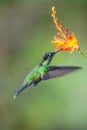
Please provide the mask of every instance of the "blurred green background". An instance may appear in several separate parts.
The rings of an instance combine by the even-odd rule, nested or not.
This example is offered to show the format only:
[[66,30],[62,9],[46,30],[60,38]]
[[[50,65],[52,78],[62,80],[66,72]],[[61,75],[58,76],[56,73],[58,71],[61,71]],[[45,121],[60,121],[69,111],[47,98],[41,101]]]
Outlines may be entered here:
[[42,82],[36,87],[29,88],[24,91],[15,101],[12,97],[20,86],[26,74],[41,61],[43,54],[48,51],[54,51],[54,46],[50,43],[56,33],[52,19],[50,14],[52,6],[56,6],[58,16],[60,21],[63,21],[64,27],[68,26],[70,32],[75,32],[76,36],[78,37],[81,48],[87,57],[87,0],[0,0],[0,130],[20,130],[43,129],[50,128],[48,129],[76,128],[87,128],[87,60],[83,57],[76,51],[72,55],[68,52],[62,52],[56,55],[53,60],[51,64],[58,65],[73,65],[82,66],[83,68],[82,70],[71,74],[64,77],[53,79],[48,81]]

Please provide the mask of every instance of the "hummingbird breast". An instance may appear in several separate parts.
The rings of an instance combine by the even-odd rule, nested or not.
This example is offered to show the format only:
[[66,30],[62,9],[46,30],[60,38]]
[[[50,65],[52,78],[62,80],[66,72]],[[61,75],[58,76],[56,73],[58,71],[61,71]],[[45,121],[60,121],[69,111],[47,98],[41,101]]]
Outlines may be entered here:
[[41,75],[47,74],[48,70],[48,66],[44,65],[40,66],[36,66],[33,70],[28,73],[24,80],[23,85],[28,84],[29,84],[30,80],[31,81],[34,83],[39,83],[37,82],[41,81]]

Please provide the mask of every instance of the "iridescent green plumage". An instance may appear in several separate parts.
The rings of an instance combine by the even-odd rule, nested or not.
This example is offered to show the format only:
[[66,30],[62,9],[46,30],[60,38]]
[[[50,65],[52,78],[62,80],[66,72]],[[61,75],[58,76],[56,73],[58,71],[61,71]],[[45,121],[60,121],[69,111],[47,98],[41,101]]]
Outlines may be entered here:
[[41,80],[45,80],[61,76],[66,74],[72,71],[74,71],[81,68],[82,67],[72,66],[49,66],[50,63],[56,53],[60,51],[61,50],[55,52],[51,52],[45,53],[40,64],[38,65],[32,70],[28,73],[23,82],[22,87],[18,90],[14,96],[14,99],[26,88],[32,85],[32,86],[36,86]]
[[48,66],[44,65],[43,66],[37,65],[39,66],[36,66],[33,70],[28,73],[24,80],[23,85],[23,86],[27,84],[31,81],[34,83],[32,84],[39,82],[40,78],[41,80],[41,75],[47,74],[48,72]]

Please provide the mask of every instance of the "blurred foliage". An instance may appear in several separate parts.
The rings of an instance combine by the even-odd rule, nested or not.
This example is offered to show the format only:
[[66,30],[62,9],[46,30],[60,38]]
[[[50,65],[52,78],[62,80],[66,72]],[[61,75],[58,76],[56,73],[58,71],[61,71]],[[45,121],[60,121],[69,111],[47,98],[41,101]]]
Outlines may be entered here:
[[53,51],[54,49],[53,44],[52,46],[51,41],[56,33],[52,19],[50,14],[51,12],[51,8],[54,4],[56,6],[58,17],[59,15],[59,20],[63,21],[65,27],[68,26],[70,31],[74,31],[79,40],[79,43],[86,56],[87,52],[86,50],[87,46],[87,35],[86,37],[87,31],[86,27],[87,21],[87,0],[65,0],[31,0],[0,0],[0,130],[19,130],[44,129],[48,128],[51,129],[78,128],[87,128],[87,61],[77,52],[75,52],[71,55],[67,52],[60,53],[55,56],[52,64],[75,65],[82,66],[83,70],[60,78],[42,82],[36,87],[29,88],[22,93],[16,100],[13,100],[13,96],[17,90],[20,86],[22,81],[27,73],[36,65],[39,63],[43,54],[48,51]]

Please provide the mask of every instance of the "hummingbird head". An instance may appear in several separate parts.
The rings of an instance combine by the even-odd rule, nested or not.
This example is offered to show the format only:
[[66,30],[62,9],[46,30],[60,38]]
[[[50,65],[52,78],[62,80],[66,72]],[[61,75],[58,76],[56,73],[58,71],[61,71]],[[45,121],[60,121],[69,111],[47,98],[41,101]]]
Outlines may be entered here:
[[55,53],[56,52],[48,52],[46,53],[45,53],[42,59],[44,61],[45,61],[51,57],[53,57]]
[[42,59],[42,62],[40,63],[42,66],[43,63],[47,65],[49,64],[53,57],[56,53],[54,52],[49,52],[45,53]]
[[59,52],[63,50],[60,49],[54,52],[49,52],[45,53],[42,60],[44,61],[50,58],[53,58],[54,55]]

